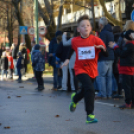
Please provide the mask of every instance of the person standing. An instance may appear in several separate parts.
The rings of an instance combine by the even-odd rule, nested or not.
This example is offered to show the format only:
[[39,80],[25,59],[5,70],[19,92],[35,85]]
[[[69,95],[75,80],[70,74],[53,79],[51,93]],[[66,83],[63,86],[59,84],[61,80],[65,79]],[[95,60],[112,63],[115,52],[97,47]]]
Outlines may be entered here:
[[8,64],[8,59],[6,55],[6,52],[3,52],[1,58],[1,81],[5,80],[4,79],[4,74],[6,74],[6,78],[7,80],[7,76]]
[[18,55],[17,65],[16,65],[19,77],[18,79],[18,83],[21,83],[22,81],[22,70],[24,67],[24,60],[21,52],[19,52]]
[[102,39],[106,46],[107,50],[109,54],[109,56],[108,57],[104,57],[101,51],[100,55],[99,53],[98,66],[99,75],[96,79],[96,82],[99,90],[99,94],[96,97],[96,99],[101,98],[101,99],[105,99],[109,98],[108,99],[112,98],[112,84],[113,68],[114,57],[114,53],[113,49],[112,49],[108,46],[110,41],[114,41],[114,36],[112,30],[112,28],[110,24],[108,24],[108,20],[104,17],[102,17],[99,21],[99,27],[101,31],[100,34],[100,39]]
[[58,46],[56,38],[58,36],[62,35],[62,32],[61,31],[57,31],[55,35],[56,37],[51,40],[50,44],[49,45],[49,62],[48,60],[50,66],[51,65],[53,68],[53,90],[56,90],[57,92],[57,89],[61,89],[63,87],[61,86],[62,84],[61,80],[62,82],[62,77],[58,76],[58,68],[56,68],[56,54],[55,56],[56,52]]
[[134,108],[134,40],[129,36],[132,34],[134,34],[134,31],[133,30],[129,30],[125,32],[124,32],[123,36],[124,40],[126,43],[123,49],[119,49],[121,48],[114,42],[110,42],[109,45],[109,47],[113,48],[116,54],[120,56],[120,65],[119,70],[122,75],[122,79],[121,83],[123,90],[124,88],[125,94],[125,104],[124,104],[118,107],[122,109],[128,108],[129,109]]
[[17,76],[18,75],[17,70],[17,66],[16,68],[17,62],[17,56],[18,50],[19,48],[17,44],[12,44],[12,54],[14,67],[14,75]]
[[43,72],[45,69],[45,55],[41,53],[40,49],[40,45],[38,44],[35,45],[35,50],[33,52],[32,65],[35,71],[36,81],[37,79],[38,87],[35,89],[38,89],[40,91],[44,89],[44,81],[42,77],[43,73]]

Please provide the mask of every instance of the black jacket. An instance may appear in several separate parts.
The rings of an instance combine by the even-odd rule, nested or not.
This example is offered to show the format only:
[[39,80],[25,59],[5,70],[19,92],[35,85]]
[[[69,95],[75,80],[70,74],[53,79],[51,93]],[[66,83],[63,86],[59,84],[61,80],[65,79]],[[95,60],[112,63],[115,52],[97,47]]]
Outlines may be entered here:
[[15,46],[12,51],[12,55],[13,59],[17,59],[17,55],[19,47],[17,46]]
[[1,69],[4,70],[8,70],[8,61],[7,57],[1,57]]
[[118,48],[115,49],[115,53],[119,56],[120,56],[120,65],[123,66],[129,66],[134,67],[134,41],[133,41],[126,43],[126,44],[122,49]]
[[63,62],[67,59],[69,51],[70,51],[71,47],[72,46],[63,46],[63,45],[62,41],[58,46],[58,47],[56,51],[56,57],[60,58],[61,62]]

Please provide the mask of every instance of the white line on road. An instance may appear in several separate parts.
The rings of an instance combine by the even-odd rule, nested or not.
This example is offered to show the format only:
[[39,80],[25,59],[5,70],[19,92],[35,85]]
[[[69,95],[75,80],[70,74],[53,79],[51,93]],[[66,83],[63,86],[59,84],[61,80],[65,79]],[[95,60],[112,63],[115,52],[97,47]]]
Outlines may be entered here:
[[96,103],[109,106],[116,107],[120,107],[118,105],[107,103],[95,101],[95,103]]

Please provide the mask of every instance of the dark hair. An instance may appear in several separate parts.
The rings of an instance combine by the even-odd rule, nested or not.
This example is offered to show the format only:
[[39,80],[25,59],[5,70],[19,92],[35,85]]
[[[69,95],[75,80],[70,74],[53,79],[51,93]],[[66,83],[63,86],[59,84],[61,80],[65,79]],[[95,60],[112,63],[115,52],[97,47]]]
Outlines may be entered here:
[[[89,20],[89,17],[88,15],[84,15],[80,17],[77,21],[77,25],[79,25],[81,21],[85,20]],[[91,21],[89,21],[89,22],[90,22]]]
[[34,44],[36,44],[36,41],[34,40],[31,42]]
[[113,32],[114,34],[117,33],[121,33],[121,29],[120,26],[114,26],[113,28]]

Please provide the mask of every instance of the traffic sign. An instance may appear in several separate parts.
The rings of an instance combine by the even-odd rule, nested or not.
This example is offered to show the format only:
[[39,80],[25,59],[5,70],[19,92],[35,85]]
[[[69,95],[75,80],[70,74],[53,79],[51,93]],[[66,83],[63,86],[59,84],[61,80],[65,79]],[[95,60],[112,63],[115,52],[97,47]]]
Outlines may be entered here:
[[40,35],[44,35],[46,32],[46,28],[44,26],[40,26],[39,29],[39,33]]
[[27,34],[28,27],[26,26],[20,26],[19,28],[20,34]]
[[134,22],[134,9],[131,14],[131,18]]
[[34,30],[35,32],[34,27],[33,28],[32,26],[28,28],[28,34],[33,35],[34,35]]

